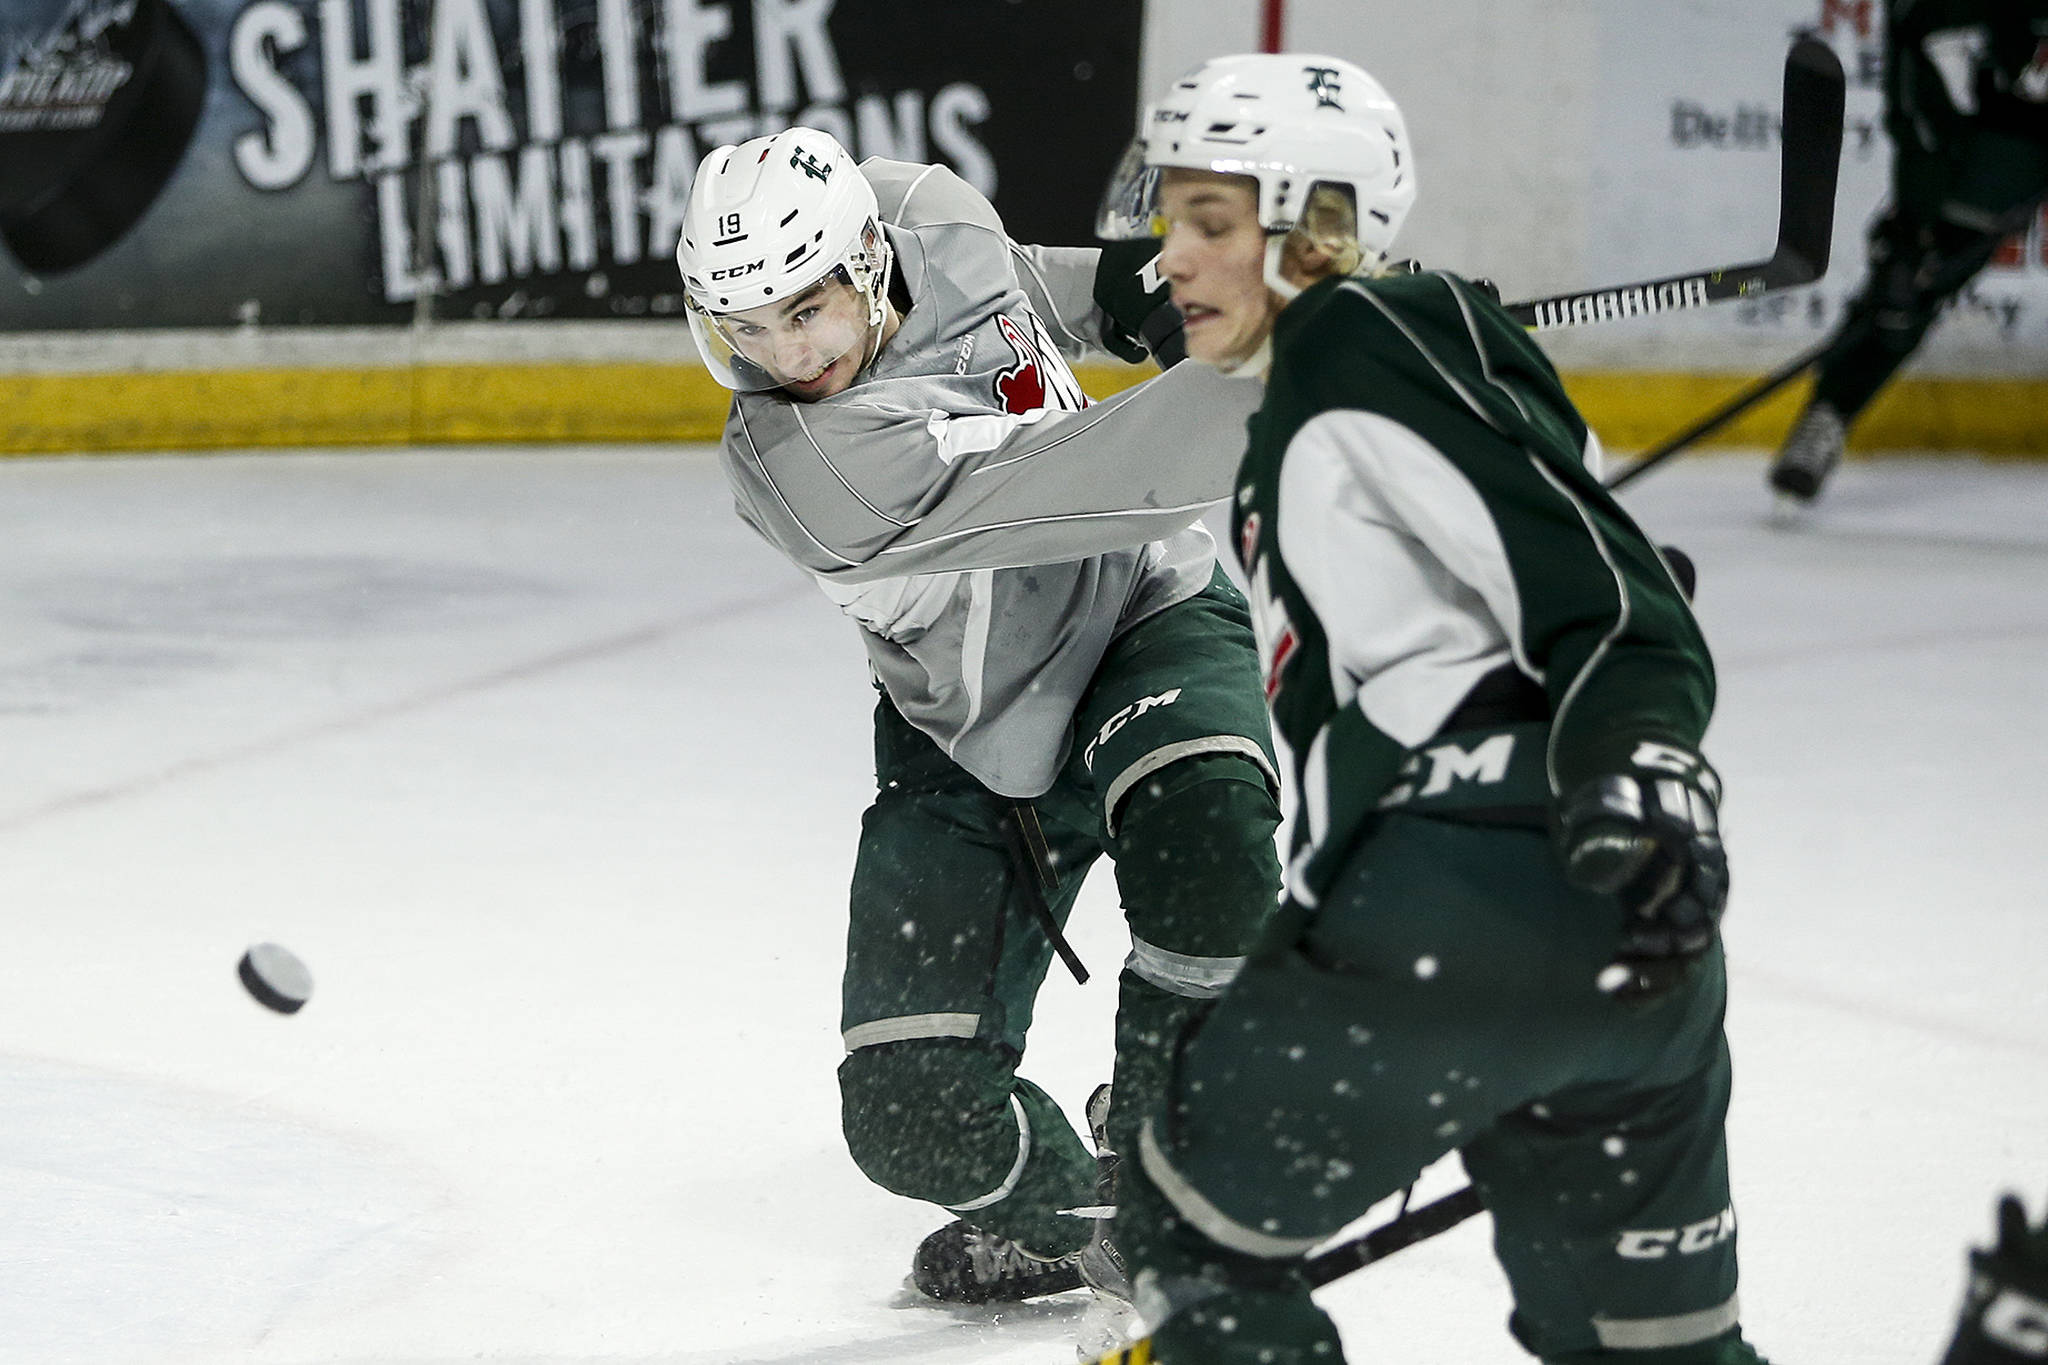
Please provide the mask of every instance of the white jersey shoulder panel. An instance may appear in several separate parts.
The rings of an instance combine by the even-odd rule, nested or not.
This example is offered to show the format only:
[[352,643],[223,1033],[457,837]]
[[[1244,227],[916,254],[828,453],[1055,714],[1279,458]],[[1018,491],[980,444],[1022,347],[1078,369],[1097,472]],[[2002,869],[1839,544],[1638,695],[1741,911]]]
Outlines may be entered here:
[[1374,725],[1403,744],[1419,744],[1436,731],[1479,678],[1510,658],[1520,635],[1520,607],[1502,539],[1479,493],[1441,452],[1406,427],[1379,414],[1335,409],[1313,418],[1295,435],[1282,462],[1279,489],[1279,548],[1297,585],[1324,626],[1336,699],[1341,706],[1355,700]]

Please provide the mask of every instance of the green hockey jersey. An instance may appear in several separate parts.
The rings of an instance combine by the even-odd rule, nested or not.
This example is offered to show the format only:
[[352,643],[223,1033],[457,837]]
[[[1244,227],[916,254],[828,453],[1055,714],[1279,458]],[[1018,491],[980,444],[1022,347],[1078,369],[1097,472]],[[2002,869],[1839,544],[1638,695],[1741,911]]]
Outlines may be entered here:
[[1442,732],[1483,679],[1520,676],[1538,721],[1543,785],[1551,799],[1588,777],[1621,768],[1644,740],[1697,748],[1710,716],[1715,685],[1708,651],[1689,606],[1660,554],[1597,479],[1597,446],[1545,357],[1519,326],[1479,289],[1447,273],[1327,280],[1302,293],[1278,318],[1267,395],[1251,426],[1233,508],[1236,546],[1247,575],[1274,726],[1293,763],[1301,798],[1293,829],[1293,893],[1310,903],[1426,743]]

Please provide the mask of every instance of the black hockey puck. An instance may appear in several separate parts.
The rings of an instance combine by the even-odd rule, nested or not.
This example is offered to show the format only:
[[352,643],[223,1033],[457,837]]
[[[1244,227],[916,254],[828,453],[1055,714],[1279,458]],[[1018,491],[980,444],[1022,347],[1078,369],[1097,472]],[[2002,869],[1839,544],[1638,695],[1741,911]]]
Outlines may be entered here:
[[74,270],[95,258],[135,226],[164,188],[192,140],[206,95],[206,59],[199,39],[167,0],[76,0],[52,17],[46,0],[23,7],[55,21],[46,29],[0,31],[0,237],[25,269],[41,275]]
[[285,1014],[295,1013],[307,1003],[312,990],[312,980],[309,970],[297,956],[278,944],[265,942],[251,946],[240,958],[237,969],[240,980],[251,996],[269,1009]]

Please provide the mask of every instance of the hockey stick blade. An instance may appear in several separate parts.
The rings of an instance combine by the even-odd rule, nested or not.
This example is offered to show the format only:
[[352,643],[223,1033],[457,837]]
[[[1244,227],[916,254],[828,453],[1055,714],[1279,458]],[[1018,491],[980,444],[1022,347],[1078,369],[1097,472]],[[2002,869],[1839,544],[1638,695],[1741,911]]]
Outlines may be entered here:
[[1505,305],[1508,312],[1525,326],[1538,331],[1701,306],[1813,282],[1823,275],[1829,260],[1844,121],[1845,77],[1839,60],[1827,43],[1809,35],[1798,39],[1788,53],[1784,69],[1778,238],[1769,260],[1661,278],[1639,283],[1564,294]]
[[1798,39],[1788,53],[1784,75],[1779,236],[1770,262],[1766,263],[1766,289],[1816,282],[1825,274],[1831,251],[1838,176],[1844,129],[1845,76],[1839,59],[1827,43],[1809,34]]

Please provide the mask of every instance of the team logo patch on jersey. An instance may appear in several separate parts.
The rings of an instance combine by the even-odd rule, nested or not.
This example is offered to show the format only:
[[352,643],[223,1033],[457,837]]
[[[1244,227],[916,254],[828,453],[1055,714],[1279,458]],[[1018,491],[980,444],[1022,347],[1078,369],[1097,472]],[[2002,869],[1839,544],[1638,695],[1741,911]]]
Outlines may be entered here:
[[1004,313],[995,317],[997,328],[1018,358],[1018,364],[997,374],[995,381],[996,394],[1003,411],[1016,414],[1049,408],[1074,411],[1087,406],[1088,399],[1035,314],[1025,309],[1023,326]]

